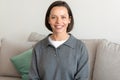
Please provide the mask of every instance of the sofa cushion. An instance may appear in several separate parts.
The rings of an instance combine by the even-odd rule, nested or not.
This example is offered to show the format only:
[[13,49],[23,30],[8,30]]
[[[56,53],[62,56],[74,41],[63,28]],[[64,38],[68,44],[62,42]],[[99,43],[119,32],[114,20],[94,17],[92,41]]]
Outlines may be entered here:
[[22,80],[22,79],[17,77],[13,77],[3,76],[4,77],[0,76],[0,80]]
[[21,75],[22,76],[22,80],[28,80],[28,75],[31,62],[32,53],[32,49],[30,49],[16,56],[13,56],[11,59],[11,60],[13,64],[17,70]]
[[8,40],[4,39],[5,40],[2,40],[0,56],[0,75],[5,76],[15,76],[20,77],[19,73],[18,73],[13,65],[10,60],[11,57],[19,54],[28,49],[32,47],[33,43],[29,42],[20,42]]
[[120,80],[120,44],[115,43],[107,41],[108,40],[104,40],[99,46],[97,50],[95,65],[94,70],[93,76],[93,80]]

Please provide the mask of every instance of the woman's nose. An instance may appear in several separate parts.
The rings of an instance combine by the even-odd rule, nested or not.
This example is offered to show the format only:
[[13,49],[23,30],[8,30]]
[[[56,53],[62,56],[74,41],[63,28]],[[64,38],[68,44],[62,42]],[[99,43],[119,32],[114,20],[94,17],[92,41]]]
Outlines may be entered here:
[[62,19],[61,18],[57,18],[57,22],[56,20],[57,23],[61,23]]

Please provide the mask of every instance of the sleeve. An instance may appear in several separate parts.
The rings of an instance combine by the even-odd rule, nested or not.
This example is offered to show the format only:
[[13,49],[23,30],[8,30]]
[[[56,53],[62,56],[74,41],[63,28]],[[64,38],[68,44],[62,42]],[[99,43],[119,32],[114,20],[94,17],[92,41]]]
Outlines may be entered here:
[[35,50],[36,49],[33,49],[32,58],[30,69],[29,74],[29,79],[27,80],[40,80],[38,69],[37,64],[37,56]]
[[75,80],[88,80],[89,76],[89,72],[88,61],[88,53],[87,49],[85,45],[83,45],[81,49],[80,48],[81,54],[78,59],[77,66],[77,71],[75,75]]

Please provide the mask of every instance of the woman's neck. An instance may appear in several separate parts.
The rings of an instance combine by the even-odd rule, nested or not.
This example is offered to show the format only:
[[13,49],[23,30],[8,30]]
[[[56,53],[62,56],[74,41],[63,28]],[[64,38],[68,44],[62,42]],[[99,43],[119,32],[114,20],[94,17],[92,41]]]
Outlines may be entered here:
[[62,34],[54,34],[54,33],[50,36],[52,40],[59,41],[65,40],[69,38],[69,34],[68,33]]

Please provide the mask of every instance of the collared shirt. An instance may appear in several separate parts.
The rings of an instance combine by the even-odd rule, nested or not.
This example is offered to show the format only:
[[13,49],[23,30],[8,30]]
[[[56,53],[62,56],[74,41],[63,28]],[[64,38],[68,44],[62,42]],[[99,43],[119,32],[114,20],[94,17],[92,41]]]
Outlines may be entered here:
[[69,39],[57,48],[56,48],[49,42],[48,37],[50,36],[48,36],[44,39],[37,43],[33,50],[32,62],[29,74],[29,80],[88,80],[89,71],[88,68],[88,53],[86,48],[84,44],[81,40],[76,39],[75,37],[70,34],[70,35]]

